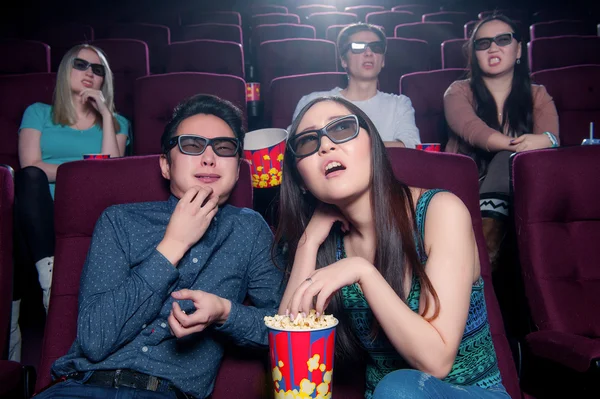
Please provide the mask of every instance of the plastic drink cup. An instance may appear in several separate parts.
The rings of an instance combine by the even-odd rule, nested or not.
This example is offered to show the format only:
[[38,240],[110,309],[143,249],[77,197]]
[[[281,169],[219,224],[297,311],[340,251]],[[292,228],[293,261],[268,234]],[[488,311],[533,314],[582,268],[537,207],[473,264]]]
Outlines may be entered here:
[[600,139],[594,138],[594,123],[592,122],[590,122],[590,135],[589,139],[585,139],[582,141],[582,145],[599,145],[600,143]]

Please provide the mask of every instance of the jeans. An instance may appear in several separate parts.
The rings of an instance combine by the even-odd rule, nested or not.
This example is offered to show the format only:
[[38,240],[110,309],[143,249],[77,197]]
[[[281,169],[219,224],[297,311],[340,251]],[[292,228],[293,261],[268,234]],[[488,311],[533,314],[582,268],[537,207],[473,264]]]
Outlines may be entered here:
[[487,174],[480,183],[480,207],[483,217],[492,218],[503,221],[509,216],[510,188],[510,158],[513,153],[510,151],[500,151],[493,156],[488,166]]
[[[31,265],[40,260],[54,255],[55,245],[54,218],[54,203],[50,191],[48,179],[44,171],[34,166],[28,166],[15,173],[15,202],[14,206],[15,216],[14,230],[15,238],[15,253],[16,265],[13,286],[13,300],[21,299],[25,295],[30,292],[30,287],[26,286],[28,274],[22,266]],[[32,271],[36,276],[38,272]]]
[[397,370],[387,375],[380,381],[375,390],[372,399],[460,399],[464,398],[469,399],[510,399],[509,395],[501,384],[485,389],[475,386],[460,386],[451,384],[443,381],[430,375],[417,370]]
[[124,387],[114,388],[89,385],[83,384],[91,374],[91,371],[85,378],[79,381],[77,380],[69,379],[52,386],[34,397],[37,399],[45,399],[56,398],[73,399],[77,398],[92,399],[177,399],[177,394],[172,391],[153,391]]

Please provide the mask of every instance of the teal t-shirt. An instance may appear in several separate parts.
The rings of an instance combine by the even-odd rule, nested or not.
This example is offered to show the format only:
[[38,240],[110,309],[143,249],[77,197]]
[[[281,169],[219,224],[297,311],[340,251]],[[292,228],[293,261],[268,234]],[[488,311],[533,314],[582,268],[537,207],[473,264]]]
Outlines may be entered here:
[[[83,154],[97,154],[101,152],[102,140],[102,130],[98,125],[94,125],[90,128],[86,130],[78,130],[67,126],[54,124],[52,117],[52,106],[41,103],[36,103],[29,106],[24,113],[19,131],[25,128],[31,128],[41,132],[40,145],[41,149],[42,161],[47,163],[59,165],[63,163],[82,159]],[[123,134],[129,137],[129,133],[130,125],[127,119],[117,113],[116,118],[120,126],[120,130],[116,134]],[[54,198],[54,194],[55,184],[50,182],[50,192]]]

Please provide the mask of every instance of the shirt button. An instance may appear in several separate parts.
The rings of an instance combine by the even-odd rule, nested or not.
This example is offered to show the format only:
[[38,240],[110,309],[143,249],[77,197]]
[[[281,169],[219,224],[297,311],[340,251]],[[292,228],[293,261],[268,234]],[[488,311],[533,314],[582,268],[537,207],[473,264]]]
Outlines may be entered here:
[[142,329],[144,329],[148,326],[146,324],[143,324]]
[[142,352],[144,352],[144,353],[148,352],[149,348],[147,346],[143,346],[145,347],[142,347]]
[[167,326],[167,324],[165,323],[161,323],[161,327],[164,328],[168,327]]
[[192,261],[193,263],[197,263],[198,261],[198,259],[197,258],[193,258]]

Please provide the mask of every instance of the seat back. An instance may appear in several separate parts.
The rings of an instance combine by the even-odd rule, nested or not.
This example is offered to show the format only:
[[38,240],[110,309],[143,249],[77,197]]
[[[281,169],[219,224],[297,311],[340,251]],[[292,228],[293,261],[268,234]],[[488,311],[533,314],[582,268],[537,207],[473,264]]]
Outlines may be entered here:
[[251,16],[250,26],[253,27],[260,25],[273,24],[287,23],[292,24],[300,24],[300,19],[297,15],[293,14],[283,13],[271,13],[267,14],[260,14]]
[[243,44],[243,36],[241,27],[236,24],[207,23],[193,25],[183,26],[179,28],[179,35],[178,39],[181,41],[200,40],[213,40],[228,41]]
[[50,73],[50,47],[46,44],[42,42],[30,40],[12,39],[0,40],[0,54],[4,54],[0,59],[0,75],[9,74],[40,73]]
[[5,165],[0,165],[0,360],[6,360],[5,351],[8,345],[8,335],[11,317],[12,292],[13,274],[13,216],[14,190],[13,177],[11,168]]
[[285,23],[281,23],[279,24],[268,24],[255,26],[252,30],[251,42],[252,50],[252,54],[257,55],[258,49],[261,43],[268,41],[276,40],[300,38],[315,39],[316,35],[315,29],[312,25],[308,25]]
[[[57,187],[55,199],[55,222],[56,242],[53,284],[49,312],[47,317],[40,365],[38,370],[37,391],[50,383],[50,369],[53,362],[67,353],[76,336],[77,328],[78,299],[80,276],[87,254],[96,221],[107,207],[117,204],[166,200],[169,196],[168,182],[162,178],[159,166],[159,156],[145,156],[96,161],[79,161],[67,163],[60,167],[57,176]],[[233,206],[252,207],[252,192],[249,165],[242,161],[239,179],[229,201]]]
[[25,109],[30,105],[37,102],[51,104],[54,90],[56,77],[54,73],[36,73],[34,74],[12,75],[0,76],[0,143],[0,164],[5,164],[10,165],[13,169],[18,170],[20,166],[18,158],[18,132]]
[[271,83],[269,113],[271,116],[271,127],[278,128],[286,128],[291,125],[294,112],[298,103],[303,96],[318,91],[325,91],[330,90],[336,87],[342,87],[347,81],[346,73],[330,72],[314,73],[275,78]]
[[459,34],[455,32],[455,28],[453,24],[449,22],[417,22],[415,23],[404,24],[395,27],[395,37],[402,38],[409,38],[423,40],[427,42],[429,46],[428,52],[430,59],[430,69],[441,69],[442,65],[441,60],[441,45],[444,41],[453,39],[460,38]]
[[319,39],[326,39],[326,31],[329,26],[334,25],[345,25],[358,22],[358,18],[356,14],[344,12],[319,12],[311,14],[307,18],[306,23],[315,27],[316,33],[316,37]]
[[293,12],[300,17],[301,23],[305,23],[308,16],[314,13],[327,12],[335,12],[337,11],[336,7],[332,5],[318,4],[310,4],[306,5],[301,5],[297,7]]
[[600,288],[600,252],[596,249],[600,238],[600,203],[596,200],[600,195],[600,185],[596,184],[600,167],[600,146],[579,146],[575,147],[517,153],[513,158],[512,169],[512,181],[514,196],[514,214],[524,286],[534,324],[540,330],[549,330],[594,338],[600,337],[600,320],[597,313],[600,303],[598,292]]
[[172,117],[174,107],[185,99],[193,95],[201,93],[216,95],[231,102],[242,110],[246,121],[246,90],[244,80],[237,76],[192,72],[183,72],[149,76],[138,79],[135,84],[134,102],[135,106],[133,154],[137,155],[160,154],[161,150],[160,139],[166,124]]
[[92,42],[94,39],[94,30],[90,25],[82,24],[58,24],[41,28],[34,34],[33,39],[41,41],[48,44],[51,48],[51,71],[56,72],[61,61],[66,52],[72,47],[79,44]]
[[420,20],[418,16],[409,11],[381,11],[379,12],[374,12],[367,14],[366,19],[367,23],[382,27],[387,37],[394,37],[394,28],[398,25],[414,22],[418,22]]
[[242,19],[240,13],[231,11],[223,11],[207,12],[203,9],[194,9],[180,13],[180,21],[182,26],[206,23],[212,23],[233,24],[242,25]]
[[600,37],[596,36],[559,36],[557,37],[548,37],[531,40],[528,44],[530,67],[532,72],[548,69],[587,64],[600,64]]
[[468,57],[467,50],[465,46],[468,41],[467,39],[452,39],[443,42],[441,46],[442,58],[442,69],[453,68],[468,68]]
[[465,39],[469,39],[471,36],[476,26],[480,21],[481,20],[472,20],[464,24],[463,30],[464,36]]
[[515,366],[505,333],[502,317],[495,294],[492,282],[490,265],[482,230],[481,212],[479,206],[479,189],[477,168],[472,159],[461,155],[442,153],[434,153],[402,148],[388,148],[395,175],[407,185],[431,189],[436,188],[447,189],[459,197],[465,204],[470,212],[479,254],[482,275],[485,286],[485,295],[488,317],[503,383],[509,394],[513,399],[522,398]]
[[234,42],[228,42],[216,40],[193,40],[184,42],[174,42],[169,45],[169,55],[166,70],[167,73],[176,72],[202,72],[237,76],[243,79],[245,75],[244,66],[244,58],[242,44]]
[[352,13],[358,16],[358,22],[366,22],[366,15],[373,12],[384,11],[384,7],[375,5],[359,5],[357,6],[352,6],[344,8],[344,12]]
[[337,39],[342,29],[349,25],[332,25],[327,28],[326,33],[326,40],[332,41],[333,42],[337,44]]
[[150,69],[152,73],[160,73],[164,72],[167,50],[168,46],[171,41],[171,35],[169,27],[161,25],[141,23],[121,24],[112,26],[108,31],[108,37],[113,38],[127,38],[140,40],[145,42],[148,45]]
[[385,92],[390,93],[399,94],[399,84],[401,76],[409,73],[421,71],[426,71],[430,69],[430,62],[428,54],[428,44],[422,40],[398,38],[387,38],[387,49],[385,57],[385,66],[381,71],[379,77],[379,90]]
[[444,113],[443,96],[445,92],[452,82],[464,77],[466,69],[445,69],[439,70],[413,73],[402,76],[400,83],[400,93],[409,97],[415,112],[415,121],[419,131],[421,142],[426,143],[441,143],[443,148],[447,142],[448,136]]
[[532,74],[532,80],[536,83],[544,85],[549,93],[553,98],[559,116],[560,126],[561,145],[580,145],[582,140],[589,136],[589,128],[590,122],[594,122],[594,126],[600,126],[600,65],[581,65],[540,71]]
[[249,13],[251,16],[255,15],[273,13],[281,13],[286,14],[289,12],[287,7],[280,5],[264,4],[259,5],[255,5],[249,8]]
[[111,69],[113,73],[114,85],[114,101],[117,112],[123,115],[131,121],[133,118],[134,85],[137,78],[150,75],[148,47],[145,42],[133,39],[104,39],[94,41],[93,44],[103,50],[107,57]]
[[337,72],[337,64],[336,47],[334,43],[325,40],[315,39],[284,39],[264,42],[258,47],[258,65],[263,99],[268,103],[268,89],[272,80],[277,77],[320,72]]
[[403,4],[405,5],[400,5],[392,7],[390,11],[406,11],[411,12],[418,17],[421,21],[422,15],[436,12],[440,11],[439,7],[431,5],[425,4]]
[[535,39],[545,37],[552,37],[568,35],[585,36],[593,36],[597,34],[597,28],[594,24],[578,20],[557,20],[555,21],[541,22],[530,25],[530,38]]

